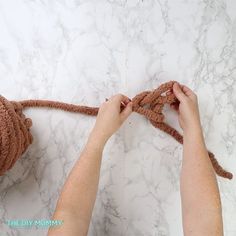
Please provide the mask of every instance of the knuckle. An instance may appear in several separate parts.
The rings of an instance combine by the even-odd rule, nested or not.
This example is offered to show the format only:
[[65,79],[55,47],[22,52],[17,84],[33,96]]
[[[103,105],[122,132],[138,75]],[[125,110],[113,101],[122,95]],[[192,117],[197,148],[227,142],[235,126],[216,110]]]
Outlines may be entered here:
[[193,97],[193,101],[196,102],[198,101],[198,98],[196,94],[194,94]]
[[117,94],[112,96],[111,99],[111,100],[115,99],[114,100],[120,99],[123,95],[120,93]]
[[188,102],[188,98],[184,96],[183,95],[182,101],[183,103],[187,103]]
[[187,106],[191,106],[192,101],[191,100],[191,99],[186,98],[183,100],[183,104]]

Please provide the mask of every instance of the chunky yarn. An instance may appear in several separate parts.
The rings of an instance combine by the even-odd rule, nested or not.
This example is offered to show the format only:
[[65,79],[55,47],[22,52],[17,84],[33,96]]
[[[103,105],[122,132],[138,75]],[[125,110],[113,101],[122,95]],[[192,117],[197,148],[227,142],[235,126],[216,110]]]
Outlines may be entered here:
[[[26,118],[22,111],[23,109],[31,107],[44,107],[58,109],[70,112],[80,113],[93,116],[97,115],[99,107],[93,107],[69,104],[60,102],[44,100],[25,100],[17,102],[18,101],[9,101],[1,95],[0,97],[0,175],[2,175],[13,166],[16,161],[27,149],[29,145],[33,142],[33,138],[30,132],[30,127],[32,126],[32,122],[30,118]],[[176,130],[165,122],[165,118],[163,112],[163,108],[165,104],[171,104],[179,101],[178,100],[173,93],[165,94],[172,89],[173,83],[176,81],[170,81],[164,84],[152,91],[145,91],[135,96],[132,100],[133,106],[132,110],[148,118],[153,126],[165,132],[175,138],[179,143],[183,144],[183,136]],[[225,171],[219,164],[215,158],[212,152],[208,151],[209,157],[216,173],[220,176],[225,178],[232,179],[233,175],[229,172]]]

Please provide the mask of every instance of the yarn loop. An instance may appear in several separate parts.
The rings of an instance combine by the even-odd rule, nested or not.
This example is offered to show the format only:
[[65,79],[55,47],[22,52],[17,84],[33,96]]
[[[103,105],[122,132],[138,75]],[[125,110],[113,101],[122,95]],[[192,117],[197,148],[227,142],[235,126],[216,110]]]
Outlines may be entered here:
[[[27,149],[29,145],[33,142],[33,138],[30,132],[30,128],[32,125],[32,121],[30,118],[26,118],[23,113],[23,109],[33,107],[44,107],[58,109],[70,112],[86,114],[87,115],[94,116],[98,115],[99,107],[93,107],[77,105],[54,101],[42,100],[7,101],[7,99],[0,95],[0,175],[2,175],[14,165],[15,163]],[[145,91],[135,96],[132,100],[132,110],[144,116],[149,119],[152,125],[170,135],[174,138],[181,144],[183,144],[183,136],[176,130],[165,122],[165,117],[163,113],[163,108],[165,104],[170,104],[178,102],[178,100],[173,93],[167,94],[167,92],[171,90],[175,81],[170,81],[161,85],[156,89],[152,91]],[[220,176],[225,178],[232,179],[233,175],[222,168],[214,156],[212,152],[208,151],[209,157],[216,173]]]

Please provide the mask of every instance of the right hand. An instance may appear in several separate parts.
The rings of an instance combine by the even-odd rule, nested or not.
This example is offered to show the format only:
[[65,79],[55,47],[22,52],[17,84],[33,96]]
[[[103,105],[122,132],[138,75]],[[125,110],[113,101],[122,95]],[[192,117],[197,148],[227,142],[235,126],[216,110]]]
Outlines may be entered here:
[[180,84],[176,82],[174,82],[172,90],[174,90],[168,93],[174,93],[179,102],[170,104],[171,107],[178,112],[178,115],[179,123],[184,132],[190,130],[194,128],[198,129],[200,128],[201,129],[200,117],[199,113],[197,96],[191,89],[184,85],[180,85]]

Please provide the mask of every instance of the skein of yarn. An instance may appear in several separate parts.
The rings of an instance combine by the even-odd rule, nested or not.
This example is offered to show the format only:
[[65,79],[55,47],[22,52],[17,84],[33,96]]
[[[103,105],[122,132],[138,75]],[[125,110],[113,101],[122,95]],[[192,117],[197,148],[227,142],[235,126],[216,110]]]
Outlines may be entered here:
[[[18,101],[9,101],[1,95],[0,97],[0,175],[2,175],[14,165],[15,163],[27,149],[29,145],[33,142],[33,138],[30,132],[30,128],[32,125],[32,121],[30,118],[26,118],[23,113],[23,109],[34,107],[44,107],[63,110],[68,112],[81,113],[87,115],[96,116],[100,107],[93,107],[77,105],[54,101],[42,100],[25,100],[17,102]],[[170,135],[174,138],[181,144],[183,144],[183,136],[176,130],[165,122],[164,119],[163,108],[165,104],[171,104],[178,101],[173,93],[167,94],[165,93],[171,90],[175,81],[170,81],[161,85],[156,89],[152,91],[145,91],[135,96],[132,100],[133,110],[149,119],[152,125]],[[216,173],[220,176],[225,178],[232,179],[233,174],[223,169],[215,158],[212,152],[208,151],[209,157]]]

